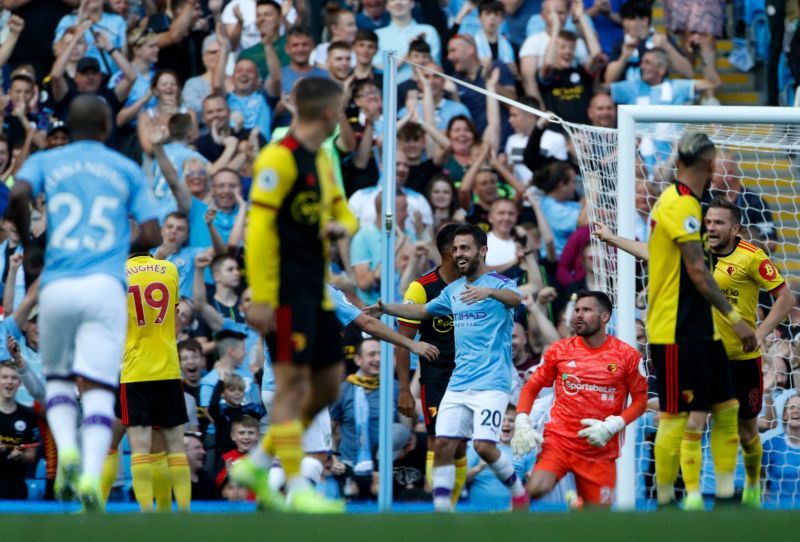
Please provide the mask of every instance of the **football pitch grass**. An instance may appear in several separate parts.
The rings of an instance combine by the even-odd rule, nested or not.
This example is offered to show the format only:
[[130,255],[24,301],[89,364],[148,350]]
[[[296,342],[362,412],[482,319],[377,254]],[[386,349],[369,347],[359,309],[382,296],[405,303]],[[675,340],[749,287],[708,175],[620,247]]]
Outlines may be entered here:
[[173,542],[237,541],[380,542],[474,541],[489,542],[516,541],[569,541],[592,542],[600,541],[675,542],[703,541],[714,542],[762,542],[796,539],[800,530],[800,511],[757,511],[731,507],[705,513],[688,513],[673,509],[654,512],[634,512],[628,513],[591,510],[568,513],[458,513],[446,515],[419,514],[349,514],[338,516],[309,516],[267,513],[193,514],[119,514],[97,515],[67,514],[33,515],[0,515],[3,541],[22,540],[34,542],[153,542],[165,540]]

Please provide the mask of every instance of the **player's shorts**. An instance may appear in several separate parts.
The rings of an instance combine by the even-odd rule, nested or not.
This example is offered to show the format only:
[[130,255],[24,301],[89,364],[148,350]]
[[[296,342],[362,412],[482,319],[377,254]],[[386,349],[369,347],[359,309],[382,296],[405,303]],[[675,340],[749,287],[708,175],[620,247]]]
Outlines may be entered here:
[[505,411],[509,401],[509,394],[501,391],[492,390],[470,391],[457,391],[447,390],[444,395],[439,406],[436,424],[436,433],[437,437],[480,440],[495,442],[499,442],[500,430]]
[[188,418],[182,383],[180,379],[123,383],[119,387],[115,413],[125,427],[137,426],[170,428],[183,425],[188,422]]
[[740,419],[752,419],[759,415],[762,408],[763,398],[763,384],[762,359],[760,355],[759,357],[747,360],[731,360],[730,365],[734,387],[739,404],[739,408],[738,415]]
[[420,396],[426,430],[429,436],[436,436],[436,424],[441,402],[446,392],[448,380],[434,380],[424,383],[420,383]]
[[331,451],[332,447],[332,435],[331,420],[328,408],[323,408],[314,418],[303,434],[302,441],[302,451],[307,454],[318,453],[327,453]]
[[713,404],[733,399],[735,395],[729,362],[721,341],[699,341],[665,345],[650,345],[652,359],[656,371],[660,410],[670,414],[693,411],[709,411]]
[[318,306],[298,305],[278,307],[275,312],[276,329],[268,338],[269,351],[273,356],[273,363],[292,363],[298,365],[307,365],[317,368],[325,368],[342,361],[343,355],[341,334],[342,327],[334,312],[324,310]]
[[616,483],[616,462],[612,460],[593,461],[561,449],[556,445],[550,445],[545,441],[539,454],[533,470],[553,472],[559,481],[568,473],[573,472],[577,494],[588,504],[609,505],[613,503]]
[[104,274],[92,274],[84,277],[55,279],[44,286],[39,295],[40,350],[44,373],[47,378],[71,378],[77,376],[114,388],[118,385],[122,358],[126,339],[128,318],[126,292],[121,282],[112,276]]

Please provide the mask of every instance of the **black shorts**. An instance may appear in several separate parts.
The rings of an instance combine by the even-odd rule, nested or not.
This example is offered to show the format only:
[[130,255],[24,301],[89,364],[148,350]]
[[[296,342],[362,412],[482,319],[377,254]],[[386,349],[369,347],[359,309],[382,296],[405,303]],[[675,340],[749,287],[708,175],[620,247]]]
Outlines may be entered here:
[[137,426],[170,428],[186,424],[188,420],[181,379],[169,380],[122,383],[119,388],[118,399],[115,410],[125,427]]
[[307,305],[295,305],[293,306],[281,306],[276,309],[276,329],[268,338],[268,344],[274,363],[291,363],[297,365],[307,365],[313,368],[326,368],[343,360],[342,339],[342,327],[334,312]]
[[762,408],[763,390],[762,357],[759,357],[747,360],[731,360],[730,364],[733,382],[739,404],[739,419],[752,419],[758,416]]
[[448,380],[431,380],[424,383],[420,383],[420,396],[421,402],[427,434],[430,436],[436,436],[436,423],[439,406],[448,386]]
[[672,414],[693,411],[710,411],[713,404],[733,399],[735,395],[730,368],[730,364],[721,341],[700,341],[666,345],[650,345],[651,355],[656,372],[660,411]]

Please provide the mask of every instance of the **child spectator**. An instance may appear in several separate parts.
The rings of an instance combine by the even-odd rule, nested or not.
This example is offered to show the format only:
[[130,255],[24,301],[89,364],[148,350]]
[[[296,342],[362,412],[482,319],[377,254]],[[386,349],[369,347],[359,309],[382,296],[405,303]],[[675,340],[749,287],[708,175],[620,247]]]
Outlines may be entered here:
[[208,412],[215,426],[217,455],[221,457],[236,446],[233,440],[234,430],[233,424],[246,416],[250,416],[257,420],[265,416],[266,412],[260,401],[250,402],[246,395],[247,389],[247,383],[241,375],[233,373],[217,383],[211,397]]
[[490,69],[494,62],[498,61],[503,64],[518,78],[518,73],[514,49],[508,39],[499,32],[504,19],[505,13],[503,5],[499,0],[481,0],[478,4],[478,9],[480,25],[480,30],[474,34],[479,59],[486,69]]
[[[382,88],[382,73],[373,66],[373,61],[378,49],[378,38],[374,31],[365,29],[359,29],[356,33],[352,48],[356,61],[353,73],[354,83],[363,80],[370,80],[374,82],[378,88]],[[398,86],[398,103],[402,103],[400,96],[400,89]]]
[[[564,162],[556,162],[547,166],[534,176],[534,183],[544,194],[541,199],[541,210],[545,219],[552,229],[555,243],[556,258],[560,258],[567,241],[571,234],[580,226],[588,225],[587,211],[584,199],[580,202],[575,200],[577,188],[576,173],[572,165]],[[548,257],[544,245],[541,249],[541,258]]]
[[0,500],[27,500],[28,489],[25,479],[28,466],[36,461],[38,440],[37,417],[31,409],[16,402],[15,396],[22,383],[16,368],[6,365],[0,365]]
[[232,422],[230,433],[230,438],[234,446],[231,450],[224,454],[221,458],[223,466],[217,476],[216,481],[218,487],[223,487],[227,479],[228,471],[233,464],[252,450],[254,446],[258,445],[259,439],[259,424],[258,420],[250,416],[246,415]]

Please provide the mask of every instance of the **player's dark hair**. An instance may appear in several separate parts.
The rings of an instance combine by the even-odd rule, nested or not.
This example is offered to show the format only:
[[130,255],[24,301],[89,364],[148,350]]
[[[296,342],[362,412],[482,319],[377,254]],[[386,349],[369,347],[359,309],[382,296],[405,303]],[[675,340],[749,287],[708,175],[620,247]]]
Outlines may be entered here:
[[624,3],[620,8],[619,14],[621,19],[626,19],[645,18],[650,22],[652,19],[652,8],[651,3],[643,0],[630,0]]
[[430,45],[426,42],[424,38],[418,37],[410,42],[409,47],[409,52],[414,52],[431,55],[431,50]]
[[172,140],[181,141],[185,140],[191,133],[193,126],[192,117],[186,113],[178,113],[171,115],[168,121],[168,129],[169,135]]
[[367,29],[358,29],[355,35],[354,42],[363,41],[368,41],[373,43],[377,45],[379,43],[379,39],[377,35],[373,30]]
[[487,233],[477,226],[470,224],[461,224],[454,230],[453,238],[460,235],[469,235],[475,240],[478,249],[487,246]]
[[594,298],[600,306],[602,310],[608,312],[610,315],[613,311],[613,305],[608,295],[601,291],[595,290],[582,290],[577,293],[576,301],[585,298]]
[[172,218],[185,221],[188,223],[189,219],[188,215],[186,213],[179,211],[174,211],[170,213],[165,217],[165,221],[168,219]]
[[442,226],[436,234],[436,243],[437,249],[442,256],[452,248],[455,233],[461,225],[453,222]]
[[710,151],[715,151],[716,147],[714,143],[705,133],[699,132],[690,132],[683,135],[678,142],[677,153],[677,159],[683,166],[690,167],[695,166],[697,162],[711,160],[708,156]]
[[505,9],[503,5],[500,1],[496,0],[482,0],[478,5],[478,11],[479,15],[485,13],[494,13],[502,15],[505,15]]
[[199,341],[193,338],[189,338],[181,341],[177,344],[177,348],[179,353],[184,350],[196,352],[202,354],[202,346]]
[[67,125],[74,140],[95,140],[102,141],[110,135],[111,125],[111,110],[105,100],[95,95],[84,94],[75,98],[70,105],[67,120]]
[[296,106],[298,120],[305,121],[316,121],[329,109],[340,105],[342,89],[338,83],[328,78],[318,77],[308,77],[299,80],[293,90],[293,102]]
[[734,222],[734,224],[741,224],[742,214],[741,209],[737,205],[730,201],[724,198],[720,197],[714,197],[708,205],[708,209],[716,208],[720,208],[728,210],[731,214]]

